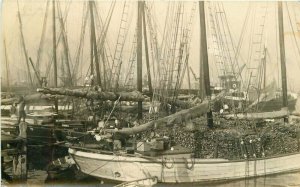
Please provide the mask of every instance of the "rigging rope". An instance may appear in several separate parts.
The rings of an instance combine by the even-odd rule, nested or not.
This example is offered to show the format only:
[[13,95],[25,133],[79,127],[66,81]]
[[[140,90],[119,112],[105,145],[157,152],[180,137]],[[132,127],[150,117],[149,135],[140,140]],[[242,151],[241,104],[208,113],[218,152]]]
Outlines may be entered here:
[[[298,51],[298,55],[300,56],[300,49],[295,35],[295,31],[292,23],[289,9],[287,2],[285,2],[287,10],[289,21],[292,31],[294,40],[296,46]],[[300,64],[298,63],[297,64],[297,65],[300,69]]]
[[45,39],[46,28],[47,24],[48,10],[50,1],[48,0],[47,0],[46,9],[46,11],[44,17],[43,24],[42,33],[39,45],[38,52],[37,56],[36,65],[35,65],[38,72],[40,72],[40,65],[41,53],[43,52],[43,48]]

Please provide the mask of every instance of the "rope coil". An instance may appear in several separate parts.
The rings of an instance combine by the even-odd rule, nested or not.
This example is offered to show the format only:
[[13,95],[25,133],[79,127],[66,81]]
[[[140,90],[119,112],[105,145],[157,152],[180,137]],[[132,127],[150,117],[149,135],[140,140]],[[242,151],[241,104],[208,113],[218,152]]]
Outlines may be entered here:
[[168,169],[172,169],[174,166],[174,158],[170,159],[171,161],[171,166],[168,166],[167,164],[167,160],[166,162],[167,158],[163,158],[162,161],[163,166],[167,168]]
[[191,162],[192,160],[191,164],[193,165],[189,166],[188,159],[187,158],[183,158],[185,159],[185,164],[187,169],[192,170],[194,169],[195,162],[195,158],[191,158]]

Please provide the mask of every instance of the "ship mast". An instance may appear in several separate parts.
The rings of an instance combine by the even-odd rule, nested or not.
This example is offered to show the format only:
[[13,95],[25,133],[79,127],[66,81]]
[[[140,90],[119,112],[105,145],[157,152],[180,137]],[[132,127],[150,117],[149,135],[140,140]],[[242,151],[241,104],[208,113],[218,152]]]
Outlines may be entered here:
[[100,69],[99,66],[98,54],[96,41],[95,24],[94,20],[93,5],[93,1],[89,1],[90,14],[91,18],[91,74],[93,74],[93,58],[95,58],[95,65],[96,75],[97,85],[100,85],[101,87]]
[[[278,3],[278,19],[279,25],[278,23],[279,29],[279,39],[280,53],[281,67],[281,71],[282,89],[283,107],[287,107],[288,106],[287,91],[287,84],[286,69],[286,65],[285,50],[284,35],[283,18],[282,3],[280,0]],[[284,118],[284,122],[288,122],[288,118]]]
[[4,38],[4,47],[5,57],[6,71],[6,76],[7,86],[6,84],[7,88],[7,92],[10,92],[9,77],[9,66],[7,53],[6,42]]
[[[137,27],[137,90],[140,92],[142,92],[142,21],[144,1],[138,1],[138,10]],[[142,119],[142,101],[139,101],[138,104],[138,119]]]
[[25,57],[27,68],[28,77],[30,81],[31,86],[33,87],[33,82],[30,71],[29,63],[28,58],[29,60],[27,50],[25,45],[25,41],[23,32],[23,28],[21,16],[19,8],[19,4],[17,0],[18,10],[18,17],[20,29],[21,37],[21,42]]
[[[55,13],[55,0],[53,0],[52,3],[52,11],[53,27],[53,55],[54,71],[54,87],[57,87],[57,64],[56,47],[56,30]],[[59,101],[55,100],[55,110],[57,114],[58,112],[58,102]]]
[[153,93],[152,83],[151,78],[150,66],[149,61],[148,44],[147,37],[146,22],[145,13],[145,1],[143,1],[143,25],[144,41],[145,50],[146,60],[147,71],[148,79],[148,84],[149,92],[152,93]]
[[[202,63],[202,67],[203,69],[201,73],[203,72],[204,82],[205,93],[206,97],[210,100],[211,94],[210,85],[209,66],[208,61],[207,42],[206,33],[205,16],[204,1],[200,1],[199,4],[200,25],[200,55],[201,53],[200,63]],[[207,113],[207,123],[209,128],[212,128],[213,126],[213,118],[211,109],[209,107],[209,111]]]

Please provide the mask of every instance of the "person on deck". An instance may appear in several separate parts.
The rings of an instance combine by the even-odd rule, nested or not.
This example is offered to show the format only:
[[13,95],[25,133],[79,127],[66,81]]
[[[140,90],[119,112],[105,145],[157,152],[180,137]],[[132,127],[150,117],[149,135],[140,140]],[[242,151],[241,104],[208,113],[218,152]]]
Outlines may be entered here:
[[90,75],[90,85],[91,87],[94,86],[94,75],[92,75],[94,74]]
[[90,82],[88,81],[90,81],[89,76],[86,76],[84,82],[84,86],[87,87],[88,87]]
[[23,118],[23,122],[25,122],[26,115],[25,110],[25,101],[23,96],[21,96],[19,101],[18,108],[18,115],[19,113],[18,120],[18,125],[21,121],[21,118]]
[[16,106],[17,108],[17,103],[13,103],[10,109],[10,115],[11,117],[16,116],[17,109]]

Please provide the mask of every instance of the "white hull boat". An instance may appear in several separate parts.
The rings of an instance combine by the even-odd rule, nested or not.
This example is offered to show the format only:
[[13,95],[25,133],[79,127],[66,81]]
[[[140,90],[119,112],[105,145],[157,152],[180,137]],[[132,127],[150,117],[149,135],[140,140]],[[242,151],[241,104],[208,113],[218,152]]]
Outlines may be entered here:
[[201,183],[217,181],[241,179],[276,174],[296,171],[300,170],[300,152],[289,154],[271,157],[243,160],[209,159],[192,158],[190,154],[170,154],[153,157],[149,157],[133,154],[115,154],[107,152],[93,152],[76,148],[70,148],[69,153],[73,158],[80,170],[84,173],[98,178],[124,182],[148,178],[151,177],[156,177],[158,182],[165,183],[182,183],[197,182]]

